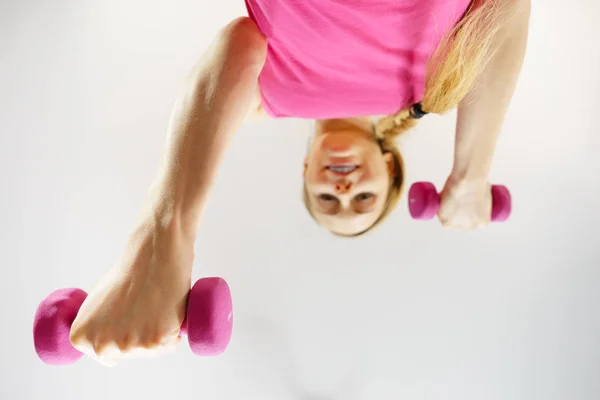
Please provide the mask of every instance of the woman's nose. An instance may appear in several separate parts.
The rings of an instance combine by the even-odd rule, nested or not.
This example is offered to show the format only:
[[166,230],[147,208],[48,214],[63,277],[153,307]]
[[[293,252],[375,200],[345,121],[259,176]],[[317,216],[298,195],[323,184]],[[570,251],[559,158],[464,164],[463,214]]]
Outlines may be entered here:
[[335,183],[335,192],[338,194],[344,194],[348,192],[352,187],[352,182],[342,182],[344,181]]

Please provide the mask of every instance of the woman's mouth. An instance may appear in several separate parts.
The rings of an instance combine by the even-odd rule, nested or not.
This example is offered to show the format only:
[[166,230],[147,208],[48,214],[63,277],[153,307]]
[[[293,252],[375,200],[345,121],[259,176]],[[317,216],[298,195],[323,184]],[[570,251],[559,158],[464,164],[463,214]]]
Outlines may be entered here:
[[330,165],[326,166],[327,171],[328,170],[338,174],[349,174],[358,169],[358,165]]

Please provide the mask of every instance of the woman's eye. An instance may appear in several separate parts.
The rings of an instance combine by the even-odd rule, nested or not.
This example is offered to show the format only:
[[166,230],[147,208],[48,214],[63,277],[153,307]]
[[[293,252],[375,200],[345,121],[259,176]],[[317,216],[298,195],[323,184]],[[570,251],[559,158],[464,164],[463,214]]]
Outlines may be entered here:
[[336,198],[332,195],[326,194],[321,194],[319,197],[320,200],[327,201],[334,201],[335,199]]
[[365,201],[371,199],[374,195],[371,193],[361,193],[356,196],[357,200],[361,201]]

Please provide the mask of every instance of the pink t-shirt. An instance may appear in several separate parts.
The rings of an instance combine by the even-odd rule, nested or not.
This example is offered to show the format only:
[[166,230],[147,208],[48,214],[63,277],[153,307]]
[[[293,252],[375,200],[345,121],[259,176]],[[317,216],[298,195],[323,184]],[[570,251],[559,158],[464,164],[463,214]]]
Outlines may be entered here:
[[453,27],[465,12],[471,0],[246,0],[248,13],[268,40],[269,46],[267,60],[259,80],[264,109],[273,117],[330,118],[388,114],[422,100],[427,61],[437,47],[444,33]]

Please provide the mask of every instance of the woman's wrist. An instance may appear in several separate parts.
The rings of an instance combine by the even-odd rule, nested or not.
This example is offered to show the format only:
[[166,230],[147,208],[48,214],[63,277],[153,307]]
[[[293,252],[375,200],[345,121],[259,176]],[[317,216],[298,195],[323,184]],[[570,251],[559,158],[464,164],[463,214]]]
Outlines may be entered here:
[[193,242],[197,233],[199,223],[198,219],[199,211],[195,209],[196,206],[190,201],[186,201],[177,195],[176,188],[167,182],[154,184],[151,188],[149,194],[149,198],[143,214],[142,221],[151,223],[157,229],[170,234],[185,238]]
[[480,189],[484,189],[488,184],[488,175],[482,171],[479,170],[475,171],[470,171],[466,169],[453,169],[447,180],[447,185],[461,190],[466,190],[471,191]]
[[487,169],[482,168],[468,167],[458,168],[454,167],[449,176],[452,181],[459,182],[470,182],[474,184],[480,184],[487,183],[488,179],[488,173]]

